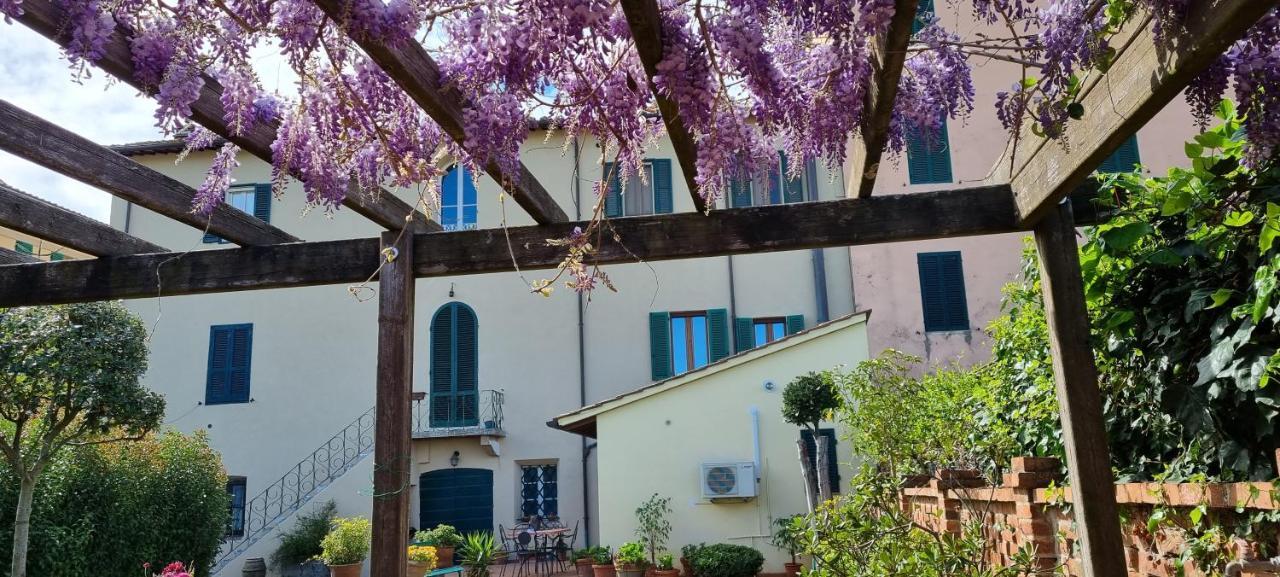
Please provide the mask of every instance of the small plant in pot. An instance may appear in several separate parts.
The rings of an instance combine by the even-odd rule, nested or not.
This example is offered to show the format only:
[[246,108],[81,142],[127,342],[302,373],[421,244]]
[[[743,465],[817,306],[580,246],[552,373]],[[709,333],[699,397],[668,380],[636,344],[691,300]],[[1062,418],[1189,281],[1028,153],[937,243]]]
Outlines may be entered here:
[[727,544],[716,544],[700,549],[693,561],[695,575],[699,577],[754,577],[759,573],[764,561],[763,555],[753,548],[741,545]]
[[455,564],[454,559],[456,550],[462,543],[462,537],[453,525],[439,524],[434,529],[417,531],[414,536],[414,544],[431,546],[435,548],[437,559],[437,567],[450,567]]
[[460,562],[465,568],[466,577],[490,577],[489,567],[495,560],[498,549],[492,532],[478,531],[466,534],[463,538],[459,550]]
[[674,557],[670,554],[664,554],[659,556],[657,564],[653,572],[654,577],[679,577],[680,571],[674,568]]
[[360,577],[362,565],[370,550],[371,526],[369,519],[360,517],[334,519],[330,530],[321,541],[321,552],[318,558],[330,567],[331,577]]
[[608,547],[599,547],[594,555],[592,567],[593,577],[616,577],[616,570],[612,556]]
[[330,500],[315,509],[299,516],[291,528],[281,533],[279,546],[270,556],[271,563],[280,570],[282,577],[314,577],[330,573],[318,558],[322,551],[321,542],[329,531],[336,514],[336,504]]
[[798,561],[797,552],[800,548],[800,537],[804,527],[797,524],[802,522],[803,517],[798,515],[776,518],[774,525],[775,530],[771,538],[771,542],[774,546],[787,552],[790,556],[790,561],[784,564],[787,577],[797,577],[802,566]]
[[644,544],[637,542],[630,542],[622,545],[614,559],[614,564],[617,569],[618,577],[643,577],[648,564]]
[[672,513],[669,497],[662,497],[657,492],[636,509],[637,523],[635,533],[647,550],[649,564],[656,566],[658,553],[665,550],[667,541],[672,530],[672,525],[667,516]]
[[682,547],[680,561],[682,566],[684,577],[695,577],[693,562],[699,552],[707,546],[704,542],[697,544],[688,544]]
[[595,562],[595,557],[597,553],[602,551],[607,555],[608,551],[605,547],[594,546],[573,551],[570,556],[571,559],[574,563],[578,577],[594,577],[592,566]]
[[435,547],[428,545],[411,544],[408,548],[407,555],[408,559],[406,577],[422,577],[436,568],[437,562],[437,556]]

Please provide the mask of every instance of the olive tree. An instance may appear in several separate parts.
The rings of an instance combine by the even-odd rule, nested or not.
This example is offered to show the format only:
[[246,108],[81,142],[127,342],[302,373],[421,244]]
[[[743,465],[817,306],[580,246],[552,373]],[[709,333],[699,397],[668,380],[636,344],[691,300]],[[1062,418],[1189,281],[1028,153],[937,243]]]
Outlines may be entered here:
[[827,455],[828,439],[819,433],[820,422],[839,406],[841,402],[830,370],[819,373],[811,372],[796,378],[785,387],[783,394],[783,418],[789,423],[806,428],[811,432],[815,444],[814,467],[810,467],[810,462],[807,456],[808,449],[802,440],[797,442],[801,465],[810,512],[814,511],[819,498],[824,501],[833,495],[828,476],[824,474],[827,469]]
[[15,514],[11,577],[26,577],[26,562],[34,494],[39,476],[59,451],[69,446],[97,444],[140,438],[160,424],[164,410],[163,398],[141,386],[140,379],[147,367],[146,332],[141,322],[118,303],[93,303],[0,310],[0,452],[18,477],[20,486]]

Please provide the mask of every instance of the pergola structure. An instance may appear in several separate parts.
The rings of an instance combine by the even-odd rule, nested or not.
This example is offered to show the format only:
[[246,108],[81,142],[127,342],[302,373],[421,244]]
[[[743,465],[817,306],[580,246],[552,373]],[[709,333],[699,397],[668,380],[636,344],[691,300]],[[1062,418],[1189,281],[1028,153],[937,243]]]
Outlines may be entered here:
[[[1147,14],[1136,17],[1111,41],[1118,54],[1106,75],[1091,75],[1080,96],[1088,115],[1066,127],[1069,150],[1044,140],[1009,148],[985,185],[924,193],[872,196],[917,0],[895,0],[897,11],[887,32],[874,46],[874,72],[861,139],[850,143],[846,199],[795,204],[708,211],[695,184],[697,144],[682,121],[678,105],[653,91],[698,212],[615,219],[610,224],[626,247],[607,234],[589,260],[597,264],[690,258],[1027,231],[1033,231],[1040,256],[1045,303],[1084,574],[1093,577],[1123,577],[1126,571],[1071,209],[1065,200],[1103,159],[1140,128],[1280,0],[1206,0],[1195,2],[1187,21],[1187,34],[1168,47],[1156,43]],[[222,292],[360,282],[375,274],[379,281],[379,300],[372,573],[377,577],[405,574],[409,495],[398,489],[408,484],[410,472],[400,464],[410,447],[410,409],[415,278],[554,268],[564,260],[563,247],[549,246],[544,239],[565,237],[585,222],[571,222],[526,167],[511,175],[492,163],[485,168],[539,224],[505,229],[443,232],[438,224],[389,192],[373,196],[352,190],[344,204],[387,230],[381,237],[308,243],[227,206],[219,206],[208,220],[190,213],[194,191],[185,185],[0,100],[0,148],[178,221],[232,241],[240,247],[178,254],[5,186],[0,186],[0,224],[86,252],[98,259],[30,263],[25,255],[0,250],[0,307]],[[460,145],[466,139],[461,118],[466,99],[442,82],[438,66],[418,43],[390,46],[362,38],[359,46]],[[269,163],[277,124],[264,124],[237,137],[224,122],[218,82],[206,75],[193,120]],[[620,0],[642,62],[651,79],[663,55],[658,0]],[[61,4],[55,0],[24,0],[18,21],[63,46],[70,41]],[[128,39],[117,29],[97,66],[136,87]],[[340,19],[351,0],[314,0],[331,18]]]

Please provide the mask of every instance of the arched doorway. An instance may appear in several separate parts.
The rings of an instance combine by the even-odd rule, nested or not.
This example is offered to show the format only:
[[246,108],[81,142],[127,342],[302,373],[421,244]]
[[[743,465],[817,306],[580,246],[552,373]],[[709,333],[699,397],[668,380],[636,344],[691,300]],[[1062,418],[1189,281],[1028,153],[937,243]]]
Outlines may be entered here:
[[419,487],[420,517],[420,528],[428,529],[442,523],[451,525],[463,533],[474,531],[493,531],[493,471],[486,469],[452,468],[423,473],[420,477]]

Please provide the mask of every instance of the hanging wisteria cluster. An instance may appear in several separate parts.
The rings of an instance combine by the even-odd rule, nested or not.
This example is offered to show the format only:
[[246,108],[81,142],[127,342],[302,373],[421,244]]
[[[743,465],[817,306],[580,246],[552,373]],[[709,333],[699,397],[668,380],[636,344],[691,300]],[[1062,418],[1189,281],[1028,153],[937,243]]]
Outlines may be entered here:
[[[156,93],[156,124],[168,134],[184,133],[193,147],[210,147],[214,135],[190,125],[191,106],[208,78],[220,82],[227,126],[237,135],[260,124],[279,125],[273,151],[273,179],[278,193],[289,175],[298,176],[312,204],[332,209],[351,193],[374,193],[381,185],[416,187],[431,197],[443,166],[456,160],[477,169],[489,164],[515,174],[533,114],[570,136],[591,135],[601,144],[600,156],[626,175],[639,171],[646,148],[661,136],[662,126],[650,84],[617,0],[347,0],[344,18],[333,22],[310,0],[60,0],[71,39],[64,52],[78,75],[103,56],[107,40],[116,32],[130,41],[136,81]],[[779,147],[790,157],[819,159],[834,167],[843,163],[847,143],[860,134],[871,75],[871,46],[887,29],[894,13],[894,0],[659,0],[664,56],[652,81],[653,89],[676,104],[696,143],[699,193],[710,201],[723,194],[727,178],[775,166]],[[1158,37],[1176,38],[1193,0],[952,0],[938,8],[972,10],[973,18],[1007,34],[966,39],[922,13],[900,83],[887,146],[890,154],[902,151],[908,134],[932,135],[948,119],[972,114],[975,94],[969,59],[994,58],[1020,64],[1023,72],[997,97],[995,115],[1017,137],[1028,125],[1038,138],[1062,138],[1064,125],[1087,114],[1076,100],[1083,77],[1106,69],[1115,53],[1108,39],[1137,12],[1150,13]],[[1231,85],[1245,117],[1250,162],[1261,163],[1275,154],[1280,136],[1280,20],[1273,14],[1262,21],[1186,92],[1197,114],[1206,118]],[[353,42],[353,38],[391,44],[421,42],[437,61],[449,87],[464,98],[465,142],[455,143]],[[278,50],[301,80],[296,92],[286,96],[265,91],[253,66],[253,54]],[[205,214],[224,198],[238,149],[228,143],[218,153],[193,208]],[[22,15],[22,0],[0,0],[0,12],[7,18]]]

